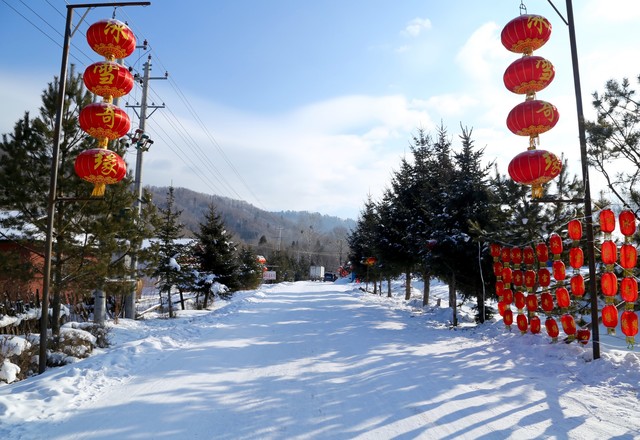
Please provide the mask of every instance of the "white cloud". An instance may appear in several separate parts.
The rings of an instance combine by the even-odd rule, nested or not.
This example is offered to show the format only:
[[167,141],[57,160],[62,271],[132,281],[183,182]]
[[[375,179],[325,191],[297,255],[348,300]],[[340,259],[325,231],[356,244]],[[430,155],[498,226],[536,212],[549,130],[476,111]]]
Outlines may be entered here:
[[459,66],[466,72],[468,76],[475,80],[486,81],[493,77],[501,76],[509,62],[510,53],[506,51],[500,42],[500,29],[496,23],[492,22],[488,22],[479,27],[469,38],[457,54],[456,61]]
[[405,28],[401,33],[404,36],[414,38],[418,37],[422,32],[424,30],[430,30],[432,25],[430,20],[425,18],[415,18],[409,22]]

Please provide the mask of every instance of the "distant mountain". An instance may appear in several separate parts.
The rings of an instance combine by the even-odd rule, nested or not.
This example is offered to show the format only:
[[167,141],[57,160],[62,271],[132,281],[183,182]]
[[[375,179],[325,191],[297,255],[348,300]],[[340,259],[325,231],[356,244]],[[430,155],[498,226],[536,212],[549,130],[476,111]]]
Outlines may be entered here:
[[[276,247],[286,247],[294,243],[305,242],[309,244],[316,241],[331,242],[338,246],[345,246],[346,235],[357,225],[354,220],[303,211],[292,211],[270,212],[258,208],[246,202],[215,195],[200,193],[184,188],[174,188],[175,204],[177,210],[182,210],[180,221],[185,225],[184,236],[192,236],[192,231],[198,231],[210,204],[214,205],[229,231],[242,242],[256,247],[261,240],[271,243]],[[147,187],[152,194],[154,203],[160,207],[166,206],[166,199],[169,187]]]

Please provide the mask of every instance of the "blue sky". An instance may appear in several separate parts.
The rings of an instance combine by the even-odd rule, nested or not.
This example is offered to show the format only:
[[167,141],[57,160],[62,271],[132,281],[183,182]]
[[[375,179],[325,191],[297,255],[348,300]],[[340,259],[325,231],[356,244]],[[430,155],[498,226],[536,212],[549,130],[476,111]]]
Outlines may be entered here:
[[[118,8],[116,18],[129,23],[140,41],[149,40],[151,52],[137,51],[124,62],[140,72],[148,55],[152,55],[153,77],[169,72],[169,80],[151,81],[151,101],[167,105],[149,117],[146,128],[154,143],[143,162],[143,184],[183,187],[240,199],[267,210],[306,210],[356,219],[368,194],[378,199],[408,148],[410,137],[420,127],[432,132],[441,121],[447,128],[457,148],[460,123],[472,128],[476,146],[485,148],[485,160],[495,160],[504,174],[510,159],[528,146],[528,139],[513,135],[505,126],[506,115],[524,99],[503,88],[502,73],[519,56],[504,49],[498,38],[504,25],[519,14],[520,0],[471,1],[320,0],[315,2],[287,0],[181,1],[155,0],[150,7]],[[26,110],[36,114],[43,88],[59,73],[66,3],[60,0],[0,0],[0,38],[3,42],[3,61],[0,65],[0,133],[8,133]],[[584,103],[587,118],[593,117],[589,96],[611,78],[635,77],[640,73],[639,40],[640,2],[629,0],[573,0]],[[556,80],[537,96],[556,105],[561,116],[557,127],[541,136],[541,147],[570,158],[570,171],[580,174],[575,104],[567,28],[546,0],[524,1],[528,12],[546,16],[554,26],[550,42],[534,54],[548,58],[556,68]],[[92,9],[74,37],[70,57],[79,72],[101,58],[89,48],[83,34],[91,23],[112,16],[113,8]],[[139,86],[125,100],[132,104],[141,97]],[[133,149],[125,158],[132,170],[136,167]],[[565,0],[553,0],[556,7],[566,16]],[[130,110],[134,127],[138,125],[137,116]],[[74,24],[84,12],[77,8]]]

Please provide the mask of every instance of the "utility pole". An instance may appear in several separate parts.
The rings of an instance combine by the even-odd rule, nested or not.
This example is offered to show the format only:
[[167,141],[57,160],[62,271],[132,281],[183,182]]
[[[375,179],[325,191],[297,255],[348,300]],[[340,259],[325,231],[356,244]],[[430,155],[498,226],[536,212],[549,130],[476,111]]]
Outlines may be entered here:
[[[134,190],[135,198],[134,205],[136,218],[139,220],[141,216],[142,206],[142,173],[143,153],[148,151],[153,142],[145,132],[146,126],[146,120],[157,108],[164,108],[164,104],[160,105],[148,104],[148,90],[149,80],[162,79],[167,79],[168,73],[161,77],[150,77],[151,65],[151,57],[149,54],[147,62],[144,65],[144,72],[143,77],[140,81],[142,88],[142,95],[140,104],[126,106],[134,109],[139,117],[139,127],[136,131],[132,141],[137,151],[136,158],[136,166],[134,180]],[[134,283],[131,291],[125,298],[125,302],[124,309],[126,318],[135,319],[135,309],[136,289],[137,283]],[[138,259],[139,248],[134,250],[133,258],[131,260],[131,271],[135,279],[137,279]],[[147,116],[147,112],[150,108],[154,110]],[[141,110],[137,113],[137,108]],[[146,47],[146,40],[144,46]]]

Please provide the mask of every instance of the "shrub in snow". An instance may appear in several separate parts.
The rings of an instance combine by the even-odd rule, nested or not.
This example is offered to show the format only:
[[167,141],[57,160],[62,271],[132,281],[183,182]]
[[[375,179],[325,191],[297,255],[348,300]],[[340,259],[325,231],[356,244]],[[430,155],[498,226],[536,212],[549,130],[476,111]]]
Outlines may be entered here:
[[23,337],[7,335],[0,335],[0,381],[4,381],[10,383],[16,380],[20,380],[33,374],[37,371],[38,353],[39,346],[27,337]]
[[5,359],[0,367],[0,381],[3,381],[7,383],[11,383],[16,380],[20,372],[20,368],[16,365],[12,363],[7,359]]

